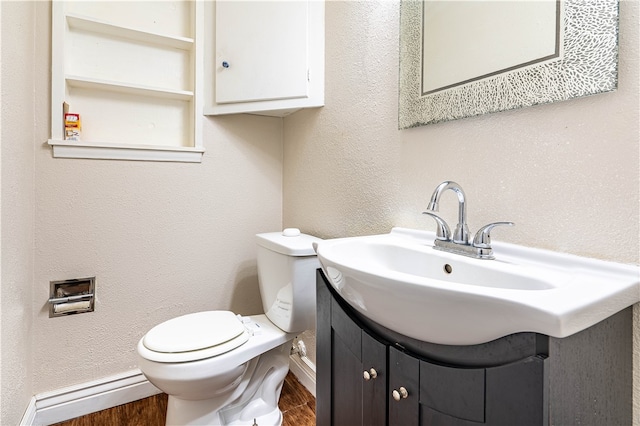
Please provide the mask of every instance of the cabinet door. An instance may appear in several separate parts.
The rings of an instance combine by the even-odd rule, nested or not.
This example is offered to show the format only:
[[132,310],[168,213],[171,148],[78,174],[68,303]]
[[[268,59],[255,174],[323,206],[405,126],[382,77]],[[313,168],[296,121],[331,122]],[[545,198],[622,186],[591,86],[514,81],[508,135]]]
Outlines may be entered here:
[[387,409],[387,376],[386,361],[387,359],[386,346],[375,339],[363,330],[362,333],[362,371],[361,380],[363,380],[362,395],[362,404],[363,408],[362,417],[362,426],[382,426],[386,425]]
[[548,402],[547,398],[549,385],[545,368],[549,358],[538,356],[532,356],[520,361],[506,365],[486,369],[486,410],[487,424],[504,426],[517,425],[527,426],[548,425]]
[[316,298],[317,302],[316,333],[316,423],[323,426],[331,424],[332,400],[331,394],[332,382],[331,374],[332,368],[332,354],[331,303],[332,298],[325,282],[325,277],[319,269],[316,274]]
[[215,87],[215,102],[220,104],[307,97],[309,47],[308,42],[308,2],[303,0],[291,1],[217,1],[215,5],[216,21],[215,38],[216,42]]
[[387,346],[379,342],[360,327],[330,294],[323,274],[318,271],[317,278],[317,395],[316,420],[318,425],[351,426],[385,426],[387,415]]
[[332,350],[332,385],[331,390],[333,403],[332,410],[332,424],[336,426],[386,426],[386,413],[387,409],[386,398],[387,381],[386,364],[386,346],[376,340],[354,323],[345,312],[340,309],[338,303],[334,300],[332,304],[332,325],[333,329]]
[[418,360],[390,346],[389,351],[389,386],[388,393],[389,415],[389,426],[411,426],[419,424],[419,382],[420,366]]
[[362,369],[362,348],[361,341],[362,331],[341,308],[336,300],[332,298],[331,306],[332,348],[331,347],[332,366],[331,377],[332,413],[331,417],[333,426],[356,426],[362,424],[362,412],[363,408],[362,395],[362,384],[363,380]]
[[484,424],[485,420],[485,368],[464,368],[441,365],[420,360],[420,425],[446,424],[452,426],[464,426]]
[[355,426],[362,425],[362,413],[363,409],[362,392],[362,364],[358,356],[351,351],[348,344],[338,334],[334,333],[332,353],[333,360],[332,383],[332,425],[337,426]]

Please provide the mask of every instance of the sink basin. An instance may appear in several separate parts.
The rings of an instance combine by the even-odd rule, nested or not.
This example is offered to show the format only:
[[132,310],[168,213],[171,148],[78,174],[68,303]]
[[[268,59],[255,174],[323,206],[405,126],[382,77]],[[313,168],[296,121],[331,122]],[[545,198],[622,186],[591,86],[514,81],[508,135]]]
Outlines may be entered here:
[[484,343],[516,332],[535,332],[559,338],[570,336],[595,324],[640,300],[640,269],[636,267],[503,243],[492,242],[497,260],[474,259],[433,249],[434,233],[394,227],[389,234],[318,241],[316,249],[323,270],[332,286],[344,300],[365,317],[396,332],[422,341],[451,345],[470,345]]

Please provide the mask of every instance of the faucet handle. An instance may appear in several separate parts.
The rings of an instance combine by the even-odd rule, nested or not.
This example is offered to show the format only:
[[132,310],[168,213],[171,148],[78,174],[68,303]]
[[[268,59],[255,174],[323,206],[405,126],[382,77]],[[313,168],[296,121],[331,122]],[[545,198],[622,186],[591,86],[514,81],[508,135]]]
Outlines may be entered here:
[[480,228],[476,233],[473,242],[473,246],[478,248],[491,249],[491,240],[490,233],[493,228],[497,226],[512,226],[516,225],[512,222],[494,222],[496,223],[491,223]]
[[445,221],[438,215],[431,211],[428,210],[421,213],[431,216],[435,220],[437,224],[436,237],[437,240],[445,241],[449,241],[451,238],[451,232],[449,227]]

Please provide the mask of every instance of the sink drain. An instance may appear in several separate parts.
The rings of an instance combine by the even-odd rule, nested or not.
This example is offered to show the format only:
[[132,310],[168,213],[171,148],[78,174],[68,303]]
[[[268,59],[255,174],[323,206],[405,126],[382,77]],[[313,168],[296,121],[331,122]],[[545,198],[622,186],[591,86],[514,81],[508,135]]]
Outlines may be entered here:
[[445,264],[443,268],[444,272],[448,274],[450,274],[451,273],[453,268],[452,267],[450,264]]

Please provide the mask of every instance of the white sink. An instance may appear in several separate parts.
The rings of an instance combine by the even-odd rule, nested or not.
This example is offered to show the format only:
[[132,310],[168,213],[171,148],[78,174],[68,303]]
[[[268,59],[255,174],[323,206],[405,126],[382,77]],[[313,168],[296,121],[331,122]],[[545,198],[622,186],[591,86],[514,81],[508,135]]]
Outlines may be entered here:
[[433,249],[434,233],[394,227],[389,234],[318,241],[317,250],[320,263],[333,288],[354,308],[367,318],[398,333],[420,340],[439,344],[458,345],[481,344],[516,332],[536,332],[559,338],[566,337],[585,329],[631,305],[640,301],[640,268],[492,241],[497,260],[474,259]]

